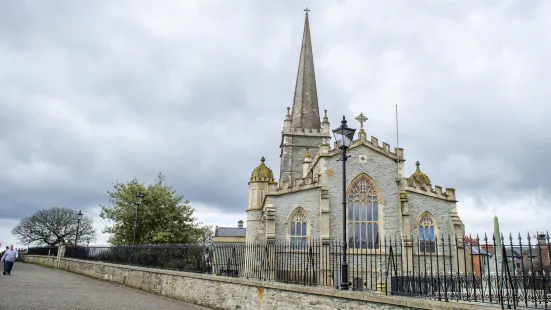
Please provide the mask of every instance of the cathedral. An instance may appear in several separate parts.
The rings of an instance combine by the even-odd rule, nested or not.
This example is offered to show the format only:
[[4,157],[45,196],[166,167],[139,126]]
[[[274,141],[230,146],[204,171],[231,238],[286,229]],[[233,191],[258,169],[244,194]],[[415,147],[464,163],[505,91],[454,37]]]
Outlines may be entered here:
[[281,134],[280,155],[280,174],[277,182],[271,169],[266,165],[264,157],[252,173],[249,184],[249,195],[246,226],[246,243],[280,242],[303,243],[310,239],[319,240],[342,239],[344,221],[349,248],[370,249],[376,247],[377,241],[386,237],[419,240],[430,243],[439,235],[464,236],[464,226],[457,212],[455,190],[432,184],[430,178],[423,172],[418,161],[414,174],[404,177],[405,156],[402,148],[394,148],[372,136],[368,138],[362,124],[367,120],[363,113],[356,117],[359,129],[347,151],[346,174],[346,208],[343,207],[343,170],[340,150],[334,142],[331,146],[331,130],[326,110],[320,115],[317,92],[308,13],[306,13],[293,105],[287,109]]

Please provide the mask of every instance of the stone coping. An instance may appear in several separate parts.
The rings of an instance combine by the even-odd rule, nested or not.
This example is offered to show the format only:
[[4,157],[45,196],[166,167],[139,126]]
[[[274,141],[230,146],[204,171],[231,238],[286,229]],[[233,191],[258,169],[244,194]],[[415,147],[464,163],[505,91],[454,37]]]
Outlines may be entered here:
[[[110,267],[144,272],[192,278],[210,281],[227,283],[292,292],[322,296],[329,298],[339,298],[367,302],[406,307],[417,309],[455,309],[479,309],[483,310],[494,309],[495,305],[485,305],[477,303],[444,302],[432,300],[411,298],[398,296],[389,296],[371,291],[344,291],[332,288],[306,286],[268,281],[264,281],[242,278],[220,276],[208,274],[203,274],[151,268],[142,267],[83,260],[68,258],[61,258],[62,260],[83,263],[92,264]],[[28,255],[25,257],[32,257],[43,258],[48,256],[32,255]]]

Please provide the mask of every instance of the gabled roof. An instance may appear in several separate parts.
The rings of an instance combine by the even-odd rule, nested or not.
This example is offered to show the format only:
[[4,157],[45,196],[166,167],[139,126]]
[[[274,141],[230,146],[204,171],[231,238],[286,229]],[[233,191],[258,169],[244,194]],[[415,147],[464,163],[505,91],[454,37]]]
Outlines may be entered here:
[[[358,140],[354,140],[348,150],[350,152],[357,148],[365,147],[394,161],[399,160],[403,160],[403,149],[399,148],[395,148],[394,153],[390,149],[390,145],[384,142],[382,148],[378,143],[378,139],[374,137],[371,137],[371,141],[365,140],[364,139]],[[335,145],[333,149],[328,146],[324,146],[327,148],[323,152],[323,144],[312,160],[308,172],[311,173],[322,157],[336,157],[341,155],[341,150]]]

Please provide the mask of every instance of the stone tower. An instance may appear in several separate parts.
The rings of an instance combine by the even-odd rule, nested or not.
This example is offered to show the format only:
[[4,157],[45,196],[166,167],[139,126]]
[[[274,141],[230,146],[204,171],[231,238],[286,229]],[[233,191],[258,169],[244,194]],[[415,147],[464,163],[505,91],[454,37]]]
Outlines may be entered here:
[[251,175],[249,186],[249,200],[247,212],[247,224],[246,243],[264,241],[260,238],[264,236],[264,234],[262,223],[262,219],[263,205],[266,194],[271,190],[275,189],[277,183],[274,182],[274,178],[272,170],[265,165],[265,158],[261,157],[261,164],[254,169]]
[[280,182],[289,182],[292,184],[298,179],[302,179],[302,163],[308,147],[311,151],[311,157],[315,156],[316,150],[323,144],[328,144],[331,137],[330,134],[329,124],[326,113],[322,123],[320,119],[314,65],[308,14],[308,10],[306,10],[304,29],[297,76],[292,111],[288,107],[285,120],[280,147]]

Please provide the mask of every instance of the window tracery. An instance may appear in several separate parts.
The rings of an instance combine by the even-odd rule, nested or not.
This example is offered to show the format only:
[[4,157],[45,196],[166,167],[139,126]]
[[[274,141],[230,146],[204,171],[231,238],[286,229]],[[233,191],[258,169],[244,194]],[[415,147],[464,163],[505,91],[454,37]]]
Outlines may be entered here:
[[434,253],[436,250],[435,238],[436,232],[435,230],[436,222],[433,216],[429,212],[424,212],[421,217],[418,224],[419,230],[419,239],[420,253]]
[[348,195],[347,211],[348,231],[347,230],[349,247],[359,249],[375,249],[379,247],[379,201],[377,193],[374,186],[367,175],[362,175],[355,183],[351,185]]
[[307,241],[308,231],[308,218],[305,212],[302,208],[299,208],[293,212],[291,216],[290,228],[290,238],[291,248],[299,248],[305,246]]

